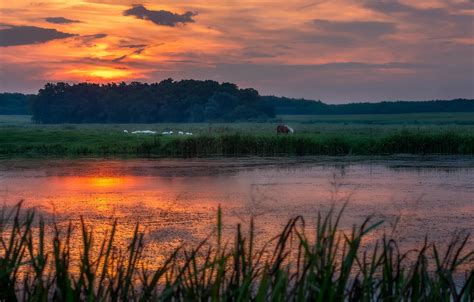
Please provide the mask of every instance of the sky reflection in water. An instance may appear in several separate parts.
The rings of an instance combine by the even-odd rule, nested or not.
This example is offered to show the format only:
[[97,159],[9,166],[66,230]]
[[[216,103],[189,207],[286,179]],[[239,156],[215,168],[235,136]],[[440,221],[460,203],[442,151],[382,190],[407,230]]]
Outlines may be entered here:
[[98,241],[116,218],[119,223],[117,244],[125,244],[132,234],[135,224],[139,222],[146,235],[149,254],[160,257],[181,244],[197,243],[211,233],[215,225],[217,206],[221,204],[224,214],[225,233],[229,241],[237,223],[247,224],[250,216],[255,215],[259,242],[266,242],[281,229],[288,219],[303,214],[311,230],[318,211],[327,211],[334,202],[339,208],[345,200],[350,200],[342,224],[345,229],[362,222],[367,215],[374,215],[374,220],[385,220],[385,228],[367,238],[367,245],[391,228],[397,217],[401,217],[395,236],[406,249],[421,244],[426,233],[432,241],[445,242],[455,230],[474,233],[474,175],[472,166],[462,169],[453,168],[456,164],[440,161],[431,163],[424,168],[416,167],[405,161],[356,162],[352,164],[329,162],[299,162],[290,160],[278,161],[251,159],[247,160],[141,161],[87,161],[21,162],[5,161],[0,163],[0,198],[8,207],[23,199],[25,208],[35,207],[49,224],[55,221],[64,227],[71,220],[75,226],[79,226],[79,217],[83,216],[88,224],[94,227],[94,234]]

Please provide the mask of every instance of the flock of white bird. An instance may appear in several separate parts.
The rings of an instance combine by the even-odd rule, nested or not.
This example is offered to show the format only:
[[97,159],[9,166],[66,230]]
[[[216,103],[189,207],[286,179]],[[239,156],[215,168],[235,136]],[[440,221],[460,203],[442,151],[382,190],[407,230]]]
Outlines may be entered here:
[[[123,132],[129,134],[127,133],[136,134],[141,134],[154,135],[158,133],[157,131],[147,130],[138,130],[130,132],[127,130],[123,130]],[[192,132],[188,132],[178,131],[177,134],[179,135],[183,135],[192,136],[193,134]],[[172,135],[176,132],[170,131],[165,131],[161,132],[161,135]]]

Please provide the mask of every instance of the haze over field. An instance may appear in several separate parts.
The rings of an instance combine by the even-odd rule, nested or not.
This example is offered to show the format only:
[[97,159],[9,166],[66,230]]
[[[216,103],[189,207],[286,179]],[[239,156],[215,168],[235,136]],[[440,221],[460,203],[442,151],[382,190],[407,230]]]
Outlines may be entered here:
[[253,87],[261,93],[322,100],[331,103],[354,101],[372,101],[402,99],[431,99],[470,98],[474,96],[472,81],[474,75],[473,44],[473,24],[474,4],[470,1],[440,1],[436,0],[410,1],[341,0],[333,1],[283,0],[241,1],[182,1],[78,0],[37,2],[28,0],[2,1],[0,8],[0,91],[36,92],[48,81],[84,82],[157,81],[171,77],[175,79],[190,78],[233,82],[242,87]]

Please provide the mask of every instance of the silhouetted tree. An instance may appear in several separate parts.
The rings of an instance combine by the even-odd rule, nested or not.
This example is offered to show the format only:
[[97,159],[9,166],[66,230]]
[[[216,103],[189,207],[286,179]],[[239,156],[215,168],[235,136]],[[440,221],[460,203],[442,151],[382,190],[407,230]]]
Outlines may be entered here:
[[149,84],[136,82],[104,85],[84,83],[70,85],[66,83],[46,84],[34,99],[32,106],[33,120],[39,123],[143,123],[166,122],[187,122],[257,120],[264,120],[275,116],[273,108],[263,101],[255,89],[240,89],[235,84],[227,83],[220,84],[214,81],[207,81],[185,80],[176,82],[171,79],[167,79],[159,83]]

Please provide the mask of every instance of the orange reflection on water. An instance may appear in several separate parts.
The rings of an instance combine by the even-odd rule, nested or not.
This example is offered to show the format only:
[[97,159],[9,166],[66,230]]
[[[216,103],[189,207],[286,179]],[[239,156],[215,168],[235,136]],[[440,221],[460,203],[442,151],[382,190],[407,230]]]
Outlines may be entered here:
[[135,181],[134,177],[130,176],[100,176],[95,175],[91,176],[70,177],[58,179],[61,187],[65,189],[80,190],[89,190],[112,189],[120,189],[122,190],[128,188],[133,185]]
[[117,246],[127,246],[137,222],[146,234],[148,253],[152,261],[184,243],[189,246],[199,243],[215,230],[217,208],[220,203],[223,213],[223,238],[233,240],[236,223],[247,226],[251,215],[255,216],[256,239],[263,244],[281,231],[289,218],[302,214],[306,220],[306,228],[314,233],[315,223],[318,212],[327,213],[334,202],[338,209],[348,198],[350,202],[341,221],[341,230],[350,232],[353,224],[359,225],[369,215],[374,215],[374,221],[384,220],[385,224],[375,232],[369,233],[362,245],[369,247],[386,232],[391,232],[394,222],[398,221],[397,237],[402,239],[403,248],[419,247],[427,233],[432,241],[442,242],[451,237],[451,230],[461,227],[467,230],[474,230],[473,207],[472,199],[474,176],[471,169],[447,173],[443,170],[390,169],[383,165],[356,164],[340,167],[303,163],[294,167],[283,166],[247,169],[232,168],[227,161],[101,161],[34,163],[28,162],[29,169],[13,169],[4,162],[7,168],[0,169],[0,195],[10,206],[24,198],[24,207],[36,207],[45,217],[54,216],[54,220],[66,228],[70,220],[79,229],[81,215],[94,232],[95,238],[101,238],[110,227],[114,219],[118,219],[119,227],[116,233]]
[[92,177],[85,180],[90,183],[93,186],[101,188],[111,188],[125,185],[126,181],[126,178],[122,177]]

